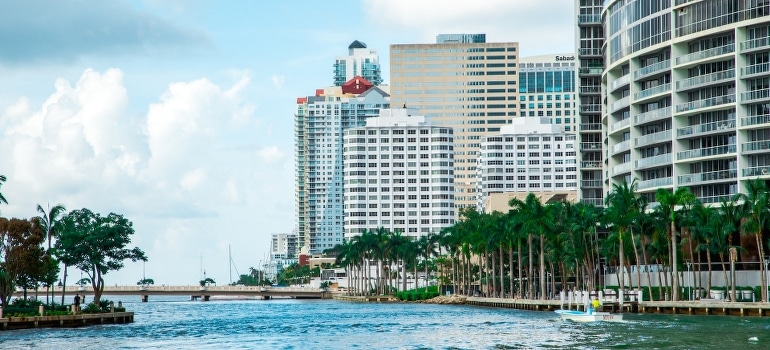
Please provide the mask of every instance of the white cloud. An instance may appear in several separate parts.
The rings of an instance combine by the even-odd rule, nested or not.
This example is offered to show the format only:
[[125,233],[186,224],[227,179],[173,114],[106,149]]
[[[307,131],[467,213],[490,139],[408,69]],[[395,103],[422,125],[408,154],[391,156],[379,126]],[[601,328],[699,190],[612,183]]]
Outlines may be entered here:
[[285,76],[281,75],[273,75],[271,79],[273,86],[277,88],[277,89],[281,89],[283,86],[285,82]]
[[[226,251],[212,251],[212,247],[235,243],[233,253],[245,258],[270,241],[264,228],[283,224],[282,231],[292,229],[293,198],[285,195],[293,185],[292,167],[277,163],[284,159],[284,152],[276,146],[257,144],[254,140],[266,140],[271,131],[254,113],[256,107],[246,98],[250,79],[245,73],[229,87],[223,88],[206,78],[172,83],[156,102],[146,107],[146,116],[129,116],[128,109],[129,93],[123,84],[123,72],[117,68],[99,72],[88,69],[74,84],[62,79],[56,81],[54,90],[40,106],[31,106],[28,98],[21,98],[1,111],[0,118],[0,150],[0,172],[9,178],[3,186],[3,194],[10,203],[2,208],[4,216],[27,217],[36,215],[34,209],[38,203],[62,203],[70,210],[86,207],[100,213],[118,212],[133,221],[136,232],[133,243],[146,250],[150,260],[146,267],[157,266],[152,277],[158,282],[183,284],[197,281],[200,254],[208,260],[225,261]],[[261,216],[275,221],[259,227],[242,227],[243,220],[257,221]],[[132,278],[130,265],[125,271],[111,274],[111,278]],[[162,268],[184,263],[188,270],[178,271]]]
[[519,42],[522,55],[530,55],[569,52],[574,50],[574,28],[564,23],[574,23],[573,2],[564,0],[489,0],[470,2],[463,0],[362,0],[362,6],[369,19],[383,30],[398,31],[418,31],[423,43],[434,43],[436,34],[463,33],[487,33],[487,42]]

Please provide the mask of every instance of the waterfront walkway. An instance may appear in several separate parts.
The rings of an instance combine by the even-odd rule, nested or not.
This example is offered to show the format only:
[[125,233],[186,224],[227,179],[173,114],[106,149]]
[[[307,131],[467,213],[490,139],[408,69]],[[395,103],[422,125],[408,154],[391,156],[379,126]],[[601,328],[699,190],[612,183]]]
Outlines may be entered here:
[[34,328],[49,327],[79,327],[100,324],[111,324],[130,323],[134,321],[134,312],[113,312],[111,313],[87,314],[52,316],[7,317],[5,318],[0,317],[0,330],[8,330]]
[[[213,296],[238,297],[236,296],[253,297],[259,299],[284,298],[307,299],[331,299],[331,293],[317,288],[287,287],[228,286],[163,286],[105,286],[102,296],[119,295],[136,295],[141,297],[143,301],[148,301],[149,296],[188,296],[192,299],[208,300]],[[73,296],[79,294],[93,295],[93,289],[89,286],[81,288],[67,286],[65,295]],[[61,295],[63,288],[57,287],[54,295]],[[20,298],[23,294],[18,291],[13,295]],[[34,291],[28,291],[28,295],[34,295]]]

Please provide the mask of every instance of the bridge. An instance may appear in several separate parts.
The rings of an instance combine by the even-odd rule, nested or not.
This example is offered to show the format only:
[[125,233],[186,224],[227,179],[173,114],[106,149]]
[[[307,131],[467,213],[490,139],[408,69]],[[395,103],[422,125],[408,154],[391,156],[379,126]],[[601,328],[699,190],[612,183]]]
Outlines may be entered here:
[[[140,296],[143,302],[147,302],[150,296],[188,296],[193,300],[209,301],[212,296],[233,297],[253,297],[257,299],[288,298],[301,299],[332,299],[331,292],[310,287],[280,287],[236,286],[208,286],[204,287],[198,286],[151,286],[105,286],[102,295],[107,296],[112,295],[129,296],[133,295]],[[89,286],[83,287],[67,286],[64,294],[71,297],[77,294],[94,295],[93,288]],[[55,295],[60,296],[62,292],[62,287],[55,287]],[[13,296],[20,297],[24,294],[18,290]],[[35,295],[34,291],[27,291],[28,295]],[[45,291],[38,290],[38,297]]]

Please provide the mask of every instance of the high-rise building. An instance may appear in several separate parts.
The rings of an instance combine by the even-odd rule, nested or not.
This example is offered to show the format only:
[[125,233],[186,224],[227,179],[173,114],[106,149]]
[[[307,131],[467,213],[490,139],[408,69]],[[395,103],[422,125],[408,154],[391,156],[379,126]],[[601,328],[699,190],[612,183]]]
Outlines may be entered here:
[[575,54],[554,54],[526,57],[521,57],[519,65],[519,108],[521,117],[547,117],[555,124],[562,127],[564,132],[577,132],[577,106],[576,77],[577,68]]
[[298,237],[296,233],[279,233],[271,235],[271,245],[270,258],[271,260],[290,259],[297,259],[298,241]]
[[450,35],[438,35],[436,44],[399,44],[390,46],[391,67],[392,105],[416,108],[436,125],[455,128],[455,199],[458,207],[476,207],[476,160],[481,138],[499,132],[501,126],[509,123],[511,119],[518,117],[518,43],[513,42],[497,43],[487,43],[481,34],[466,34]]
[[477,210],[485,212],[497,211],[508,212],[508,201],[512,198],[524,199],[528,193],[535,193],[544,202],[559,200],[575,201],[577,197],[577,170],[576,135],[572,133],[565,133],[563,125],[552,124],[550,118],[516,118],[512,124],[503,126],[499,135],[482,137],[481,146],[481,153],[478,159],[479,188]]
[[653,201],[656,189],[686,187],[703,203],[716,203],[744,190],[746,180],[757,178],[770,179],[770,19],[770,1],[750,1],[704,0],[700,1],[606,1],[601,13],[593,22],[603,26],[607,39],[604,49],[603,90],[606,102],[602,117],[606,133],[606,169],[608,180],[604,189],[623,181],[638,180],[638,192]]
[[346,56],[337,56],[334,65],[334,86],[340,86],[351,79],[356,76],[360,76],[375,85],[379,85],[382,83],[381,72],[379,61],[379,57],[376,51],[368,48],[365,43],[355,40],[348,46],[349,54]]
[[[580,171],[579,176],[579,196],[581,201],[599,206],[603,205],[604,192],[603,185],[603,156],[602,149],[604,136],[602,126],[602,75],[604,64],[602,52],[605,37],[601,19],[604,0],[576,0],[577,37],[576,42],[578,58],[578,139],[579,146],[578,150]],[[634,0],[633,3],[640,4]]]
[[362,77],[355,77],[343,85],[316,90],[316,95],[298,98],[295,119],[296,205],[297,230],[300,249],[304,246],[309,254],[318,254],[343,242],[343,166],[342,155],[344,130],[365,125],[366,118],[379,116],[379,109],[390,107],[389,96],[386,86],[377,87]]
[[361,235],[363,230],[383,227],[393,232],[400,231],[405,236],[416,238],[433,233],[452,225],[455,219],[453,174],[454,136],[452,128],[433,125],[415,109],[409,108],[381,109],[379,117],[367,119],[366,126],[346,130],[344,138],[345,200],[345,238]]

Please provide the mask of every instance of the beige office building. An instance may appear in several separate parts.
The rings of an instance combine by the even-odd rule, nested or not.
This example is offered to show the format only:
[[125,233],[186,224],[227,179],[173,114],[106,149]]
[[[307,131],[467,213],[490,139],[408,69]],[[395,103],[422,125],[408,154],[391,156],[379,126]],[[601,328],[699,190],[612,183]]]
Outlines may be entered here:
[[434,124],[455,128],[455,165],[454,172],[456,207],[476,207],[476,162],[482,137],[499,133],[501,126],[509,123],[512,118],[518,117],[518,42],[487,43],[484,34],[446,34],[437,36],[437,42],[433,44],[397,44],[390,47],[391,67],[390,71],[391,91],[391,105],[395,107],[404,106],[418,109],[420,114],[430,117]]

